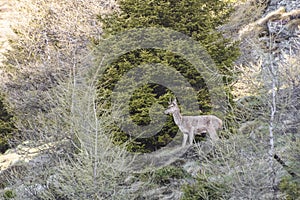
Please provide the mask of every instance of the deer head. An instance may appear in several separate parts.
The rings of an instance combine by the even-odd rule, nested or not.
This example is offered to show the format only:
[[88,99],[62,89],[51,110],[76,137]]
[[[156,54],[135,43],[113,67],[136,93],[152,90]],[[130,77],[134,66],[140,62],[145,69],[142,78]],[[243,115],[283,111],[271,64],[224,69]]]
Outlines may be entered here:
[[168,109],[163,112],[166,114],[172,114],[177,111],[179,111],[179,107],[178,107],[176,99],[175,98],[172,102],[170,99]]

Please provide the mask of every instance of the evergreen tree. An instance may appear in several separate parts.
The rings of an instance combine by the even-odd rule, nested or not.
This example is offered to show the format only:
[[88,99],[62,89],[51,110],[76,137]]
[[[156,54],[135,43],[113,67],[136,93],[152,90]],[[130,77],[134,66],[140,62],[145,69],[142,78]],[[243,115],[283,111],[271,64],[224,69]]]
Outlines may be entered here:
[[[224,23],[228,18],[232,9],[227,1],[185,0],[159,0],[155,1],[149,0],[120,0],[119,5],[120,11],[108,16],[98,16],[102,22],[104,31],[104,37],[134,28],[161,27],[169,28],[182,33],[200,42],[205,49],[217,65],[218,69],[223,76],[223,80],[226,88],[223,88],[228,94],[231,100],[230,89],[227,87],[232,80],[233,69],[232,64],[239,54],[236,43],[232,43],[229,39],[224,38],[220,32],[216,31],[216,28]],[[193,67],[189,62],[174,53],[163,50],[151,49],[138,49],[121,56],[116,60],[113,63],[99,80],[99,99],[103,99],[102,103],[106,102],[119,79],[127,72],[137,66],[148,63],[164,63],[180,72],[189,82],[198,93],[199,109],[204,113],[209,113],[212,105],[209,99],[208,89],[202,76]],[[137,125],[148,125],[150,118],[148,114],[150,106],[156,101],[165,106],[168,99],[173,94],[168,89],[156,84],[148,84],[137,90],[131,98],[130,116]],[[138,149],[154,150],[168,143],[177,132],[177,129],[170,116],[165,127],[155,136],[151,138],[144,138],[134,139],[130,149],[134,151]],[[131,138],[130,136],[115,128],[115,137],[117,142],[124,142]]]

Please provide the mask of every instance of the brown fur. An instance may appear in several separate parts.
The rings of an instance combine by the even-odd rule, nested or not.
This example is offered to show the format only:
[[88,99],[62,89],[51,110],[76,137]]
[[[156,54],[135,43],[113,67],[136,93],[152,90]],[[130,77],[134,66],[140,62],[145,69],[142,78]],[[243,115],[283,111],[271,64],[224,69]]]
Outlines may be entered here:
[[217,117],[213,115],[190,116],[182,116],[180,112],[180,110],[175,99],[171,102],[170,103],[168,108],[165,112],[165,114],[172,114],[175,122],[183,134],[183,139],[182,146],[185,146],[188,138],[189,138],[189,142],[191,145],[193,141],[196,134],[200,134],[205,132],[208,133],[213,142],[217,141],[218,137],[216,132],[217,130],[222,128],[222,120]]

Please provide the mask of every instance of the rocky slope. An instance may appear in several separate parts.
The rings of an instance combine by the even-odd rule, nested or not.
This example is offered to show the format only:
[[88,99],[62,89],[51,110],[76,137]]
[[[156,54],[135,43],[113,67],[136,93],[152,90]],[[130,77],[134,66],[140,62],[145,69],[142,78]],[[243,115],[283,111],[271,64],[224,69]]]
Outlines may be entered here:
[[[248,75],[240,80],[241,85],[237,84],[239,91],[246,90],[243,94],[256,95],[256,91],[247,91],[251,85],[255,88],[259,88],[259,82],[255,83],[253,78],[257,75],[257,72],[261,72],[262,76],[261,78],[264,85],[270,91],[272,88],[272,79],[277,88],[276,101],[278,105],[279,121],[283,124],[279,132],[284,133],[295,133],[299,132],[300,128],[299,105],[299,91],[300,69],[299,65],[300,45],[300,0],[286,1],[282,1],[270,0],[262,17],[239,30],[237,36],[241,41],[241,49],[244,53],[238,62],[238,64],[246,66]],[[273,76],[269,74],[271,70],[274,72]],[[250,46],[255,47],[249,52]],[[248,81],[252,79],[252,84]]]

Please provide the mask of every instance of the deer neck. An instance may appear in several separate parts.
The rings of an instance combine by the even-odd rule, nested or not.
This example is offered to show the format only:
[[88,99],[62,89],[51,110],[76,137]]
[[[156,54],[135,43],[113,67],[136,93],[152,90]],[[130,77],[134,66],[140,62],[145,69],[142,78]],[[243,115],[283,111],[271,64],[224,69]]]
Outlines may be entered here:
[[179,125],[182,123],[182,116],[180,112],[181,111],[176,111],[174,112],[173,113],[173,117],[176,124]]

